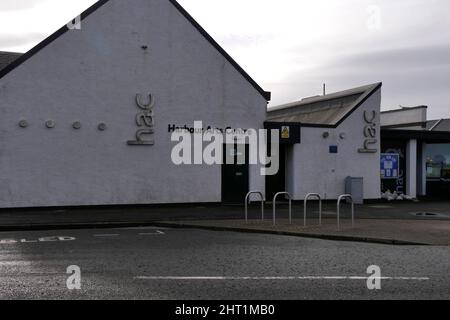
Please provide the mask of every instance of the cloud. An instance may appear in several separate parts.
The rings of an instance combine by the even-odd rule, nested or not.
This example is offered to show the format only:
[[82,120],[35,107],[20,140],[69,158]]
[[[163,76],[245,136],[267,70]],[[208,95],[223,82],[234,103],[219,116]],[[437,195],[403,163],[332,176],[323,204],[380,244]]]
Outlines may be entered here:
[[32,8],[39,4],[40,5],[41,5],[47,0],[2,0],[0,3],[0,11],[3,12],[8,11],[27,10]]
[[41,41],[45,36],[44,34],[30,32],[32,33],[20,34],[22,35],[4,33],[0,33],[0,41],[1,45],[10,49],[10,51],[22,52],[24,51],[19,49],[25,47],[32,43],[37,43]]
[[[309,1],[287,0],[178,0],[219,43],[263,88],[273,92],[271,106],[322,93],[322,83],[326,83],[330,92],[374,82],[383,81],[383,106],[391,108],[400,104],[405,105],[428,104],[430,115],[450,117],[450,111],[446,104],[449,99],[450,32],[450,21],[447,16],[450,11],[450,0],[321,0]],[[87,7],[93,4],[96,0],[1,0],[0,5],[0,50],[26,51],[56,30]],[[370,28],[374,21],[376,28]]]
[[343,55],[330,61],[323,65],[312,68],[305,73],[292,73],[283,84],[272,84],[280,94],[275,94],[273,105],[275,105],[289,101],[282,101],[286,97],[296,97],[290,100],[297,100],[304,96],[321,94],[321,84],[326,82],[329,92],[381,81],[384,83],[382,105],[384,109],[391,109],[400,105],[406,106],[425,105],[430,106],[429,111],[430,118],[440,118],[450,116],[450,107],[447,103],[450,89],[450,44],[437,46],[400,48],[374,52],[370,51]]
[[447,67],[450,66],[450,44],[445,44],[441,45],[423,46],[390,49],[381,51],[372,51],[353,55],[349,55],[345,58],[340,60],[339,63],[343,63],[347,65],[353,65],[359,68],[374,70],[395,68],[398,69],[412,69],[435,68]]
[[93,0],[79,0],[75,1],[69,0],[0,0],[0,50],[7,51],[12,51],[25,52],[27,51],[50,35],[90,5],[97,1]]

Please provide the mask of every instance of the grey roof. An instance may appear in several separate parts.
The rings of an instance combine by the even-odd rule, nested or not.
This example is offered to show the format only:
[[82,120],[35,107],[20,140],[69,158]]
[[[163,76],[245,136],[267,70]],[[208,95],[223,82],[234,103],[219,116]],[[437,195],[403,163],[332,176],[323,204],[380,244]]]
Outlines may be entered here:
[[271,108],[268,109],[268,121],[273,122],[296,122],[304,124],[319,125],[329,125],[336,126],[352,112],[374,92],[381,86],[381,82],[369,85],[321,96],[317,96],[303,99],[299,101]]
[[439,120],[433,120],[427,121],[426,125],[426,129],[428,130],[435,131],[450,131],[450,119],[441,119]]
[[0,70],[1,70],[8,65],[18,58],[22,55],[21,53],[5,52],[0,51]]

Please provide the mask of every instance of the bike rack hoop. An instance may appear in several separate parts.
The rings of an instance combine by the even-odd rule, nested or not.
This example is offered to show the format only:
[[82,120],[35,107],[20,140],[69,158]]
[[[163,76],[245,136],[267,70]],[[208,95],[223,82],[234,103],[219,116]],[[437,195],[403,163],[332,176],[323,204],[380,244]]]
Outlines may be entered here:
[[319,202],[319,225],[322,225],[322,199],[320,194],[316,193],[310,193],[306,195],[304,202],[304,224],[305,228],[306,226],[307,205],[308,199],[313,198],[313,197],[318,198]]
[[342,200],[347,199],[351,201],[351,205],[352,223],[352,227],[354,227],[354,203],[352,195],[348,194],[344,194],[340,196],[339,197],[337,203],[337,222],[338,232],[340,229],[340,205],[342,201]]
[[261,200],[262,222],[263,220],[264,222],[264,196],[262,192],[258,191],[251,191],[246,195],[245,200],[245,220],[247,224],[248,222],[248,207],[249,199],[252,194],[257,194],[260,196]]
[[276,223],[276,199],[281,195],[287,195],[289,200],[289,224],[292,224],[292,199],[291,195],[287,192],[279,192],[274,196],[273,201],[273,224],[275,227]]

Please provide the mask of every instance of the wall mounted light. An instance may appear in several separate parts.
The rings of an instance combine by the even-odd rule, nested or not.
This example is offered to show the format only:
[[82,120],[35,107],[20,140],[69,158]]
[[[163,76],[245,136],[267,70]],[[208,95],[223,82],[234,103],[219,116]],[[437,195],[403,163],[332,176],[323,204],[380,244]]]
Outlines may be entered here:
[[77,121],[73,123],[72,127],[76,130],[82,129],[81,128],[81,122]]
[[51,120],[47,120],[45,124],[48,129],[53,129],[56,125],[55,121]]
[[100,123],[98,126],[98,130],[101,131],[105,131],[107,129],[107,125],[104,123]]
[[29,125],[27,121],[25,120],[21,120],[19,123],[19,127],[23,128],[27,128]]

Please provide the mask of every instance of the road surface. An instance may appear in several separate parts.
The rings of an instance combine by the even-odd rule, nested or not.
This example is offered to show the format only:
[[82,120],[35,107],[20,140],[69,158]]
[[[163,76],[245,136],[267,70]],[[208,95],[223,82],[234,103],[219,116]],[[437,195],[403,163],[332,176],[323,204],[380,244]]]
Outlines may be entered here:
[[[225,299],[439,299],[450,299],[450,247],[412,246],[396,246],[346,242],[338,242],[282,236],[194,230],[149,228],[16,232],[0,232],[0,299]],[[367,268],[372,265],[380,266],[381,272],[381,290],[369,290],[367,286]],[[73,268],[67,273],[69,266],[79,267],[80,275]],[[73,289],[79,282],[81,290]]]

